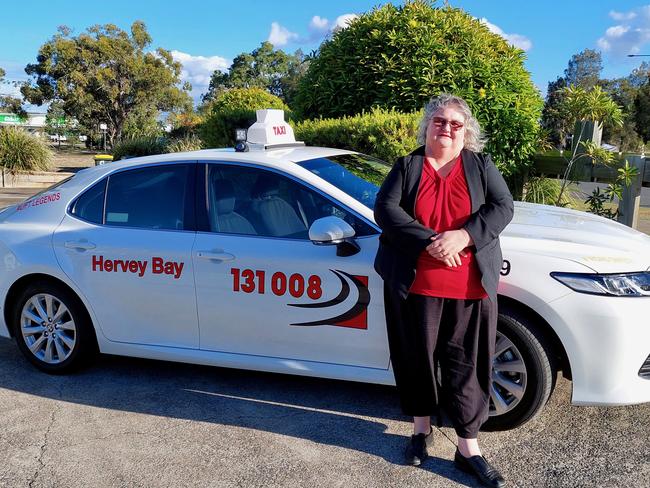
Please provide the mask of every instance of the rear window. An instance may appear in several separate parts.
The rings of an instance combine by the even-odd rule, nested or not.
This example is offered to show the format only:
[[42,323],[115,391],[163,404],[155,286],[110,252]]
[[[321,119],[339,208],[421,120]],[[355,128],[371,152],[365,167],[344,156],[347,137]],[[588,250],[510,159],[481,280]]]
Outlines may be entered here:
[[107,180],[105,179],[94,185],[80,196],[75,202],[71,211],[72,215],[86,221],[98,224],[102,224],[104,199],[106,182]]
[[186,226],[186,205],[189,193],[189,175],[190,166],[182,164],[169,165],[125,171],[110,176],[108,180],[104,224],[108,225],[155,229],[174,230],[183,230]]

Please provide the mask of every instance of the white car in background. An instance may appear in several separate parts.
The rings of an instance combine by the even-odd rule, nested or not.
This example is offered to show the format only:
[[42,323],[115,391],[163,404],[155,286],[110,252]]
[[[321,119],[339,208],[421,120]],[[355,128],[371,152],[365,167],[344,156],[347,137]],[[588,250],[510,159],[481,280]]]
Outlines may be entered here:
[[[0,213],[0,336],[13,337],[28,360],[45,372],[60,373],[79,367],[97,351],[111,354],[386,384],[394,382],[387,345],[381,280],[372,269],[380,232],[372,217],[377,188],[391,165],[360,153],[297,144],[280,111],[261,111],[239,150],[210,150],[145,157],[85,169],[66,181]],[[573,381],[572,403],[583,405],[623,405],[650,401],[650,238],[620,224],[590,214],[546,206],[516,203],[514,219],[502,235],[504,258],[499,294],[500,311],[488,429],[511,428],[528,421],[547,402],[559,371]]]

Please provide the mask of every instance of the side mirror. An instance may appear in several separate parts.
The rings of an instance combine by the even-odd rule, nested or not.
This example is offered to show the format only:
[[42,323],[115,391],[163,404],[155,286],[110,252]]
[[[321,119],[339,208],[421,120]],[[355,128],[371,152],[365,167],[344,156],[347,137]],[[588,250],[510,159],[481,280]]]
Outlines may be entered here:
[[339,217],[331,216],[315,220],[309,230],[309,237],[312,242],[317,245],[337,245],[337,256],[345,257],[353,255],[359,252],[360,248],[354,239],[355,231],[350,225]]

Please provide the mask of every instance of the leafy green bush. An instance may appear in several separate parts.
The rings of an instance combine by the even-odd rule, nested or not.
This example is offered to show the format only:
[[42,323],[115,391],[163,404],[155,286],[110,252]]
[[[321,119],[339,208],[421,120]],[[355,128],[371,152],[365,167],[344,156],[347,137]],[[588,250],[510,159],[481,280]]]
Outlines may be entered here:
[[538,122],[543,104],[539,93],[524,66],[525,53],[507,43],[504,38],[489,31],[488,27],[462,10],[448,7],[434,8],[428,0],[407,1],[402,7],[387,4],[363,14],[322,44],[318,52],[311,60],[306,74],[301,80],[293,108],[304,118],[337,117],[356,114],[376,106],[396,109],[406,113],[421,109],[432,96],[445,92],[461,96],[466,100],[488,135],[489,142],[486,148],[506,177],[518,173],[530,164],[537,145]]
[[259,88],[243,88],[224,91],[210,105],[209,112],[199,131],[200,135],[206,147],[229,147],[235,145],[235,128],[247,128],[256,121],[256,110],[269,108],[285,110],[285,119],[289,118],[288,109],[281,99]]
[[129,157],[137,157],[165,153],[167,142],[164,138],[152,136],[143,136],[141,137],[133,137],[122,140],[115,145],[113,149],[113,156],[115,161]]
[[335,119],[323,119],[307,120],[297,123],[294,127],[295,138],[313,146],[319,146],[332,147],[357,151],[371,155],[388,162],[393,162],[397,157],[408,153],[417,147],[416,137],[418,122],[422,115],[420,111],[406,114],[393,110],[379,109],[374,109],[368,113]]
[[[528,179],[524,185],[523,195],[521,200],[525,202],[549,205],[558,205],[558,198],[560,198],[560,192],[562,185],[562,180],[536,176]],[[563,192],[558,206],[565,207],[576,207],[576,199],[568,192]]]
[[23,171],[46,171],[51,169],[51,165],[52,153],[45,142],[38,138],[33,136],[21,129],[12,127],[2,127],[0,130],[0,165],[6,170],[12,173]]
[[187,136],[180,138],[173,138],[168,141],[165,148],[165,152],[169,153],[184,152],[198,150],[202,149],[202,141],[196,136]]
[[180,138],[173,138],[169,139],[162,137],[145,136],[126,139],[116,144],[113,150],[113,156],[115,161],[126,158],[168,153],[192,151],[202,149],[202,142],[197,136],[191,136]]

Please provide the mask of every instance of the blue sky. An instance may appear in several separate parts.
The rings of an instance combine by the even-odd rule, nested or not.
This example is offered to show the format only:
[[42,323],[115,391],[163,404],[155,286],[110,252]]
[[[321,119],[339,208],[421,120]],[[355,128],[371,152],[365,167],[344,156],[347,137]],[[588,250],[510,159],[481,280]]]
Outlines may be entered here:
[[[255,49],[262,41],[270,40],[278,47],[290,52],[300,48],[307,52],[317,48],[324,37],[337,25],[345,25],[346,19],[364,12],[383,2],[364,0],[266,1],[128,0],[113,0],[109,2],[94,2],[70,0],[37,0],[17,2],[4,0],[2,8],[0,66],[6,70],[8,80],[25,80],[24,65],[35,61],[38,48],[54,34],[58,25],[68,25],[78,34],[93,24],[113,23],[127,30],[134,20],[144,21],[153,39],[152,47],[162,47],[171,51],[184,65],[183,77],[194,85],[194,97],[205,91],[211,72],[215,69],[226,69],[235,55]],[[645,58],[627,58],[628,53],[650,53],[650,2],[579,0],[516,1],[508,0],[450,0],[449,3],[488,23],[491,29],[527,52],[526,66],[536,84],[544,94],[548,82],[563,74],[570,56],[586,48],[597,49],[603,53],[604,77],[608,78],[626,75]],[[1,86],[0,93],[10,92],[13,88]]]

